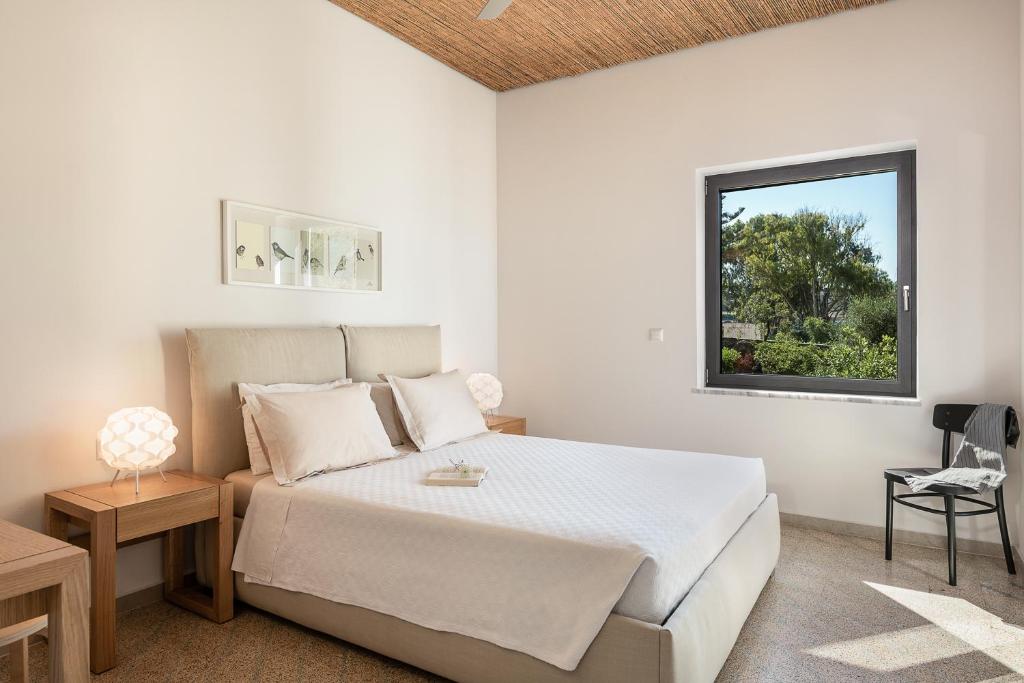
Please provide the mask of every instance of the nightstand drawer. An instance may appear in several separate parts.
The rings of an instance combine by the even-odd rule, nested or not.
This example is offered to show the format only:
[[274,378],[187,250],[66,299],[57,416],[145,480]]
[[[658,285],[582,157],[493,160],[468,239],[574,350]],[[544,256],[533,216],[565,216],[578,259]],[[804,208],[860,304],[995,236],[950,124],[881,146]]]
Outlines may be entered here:
[[526,436],[526,419],[522,417],[495,415],[486,415],[485,419],[488,429],[505,434]]
[[217,487],[209,487],[168,497],[144,501],[117,509],[117,542],[125,541],[174,528],[217,517],[219,513],[219,492]]
[[512,422],[495,429],[504,434],[526,436],[526,431],[525,420],[520,420]]

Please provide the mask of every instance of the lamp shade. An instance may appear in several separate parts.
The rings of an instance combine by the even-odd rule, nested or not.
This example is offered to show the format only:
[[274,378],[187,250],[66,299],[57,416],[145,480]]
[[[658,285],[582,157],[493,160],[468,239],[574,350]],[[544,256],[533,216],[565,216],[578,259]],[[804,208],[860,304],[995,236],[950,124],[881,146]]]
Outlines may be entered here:
[[473,373],[467,379],[467,385],[481,412],[495,409],[499,407],[503,398],[503,391],[501,382],[491,374],[485,373]]
[[153,407],[134,407],[120,410],[109,416],[105,425],[97,434],[97,457],[116,469],[138,470],[158,466],[175,452],[174,440],[179,432],[167,414]]

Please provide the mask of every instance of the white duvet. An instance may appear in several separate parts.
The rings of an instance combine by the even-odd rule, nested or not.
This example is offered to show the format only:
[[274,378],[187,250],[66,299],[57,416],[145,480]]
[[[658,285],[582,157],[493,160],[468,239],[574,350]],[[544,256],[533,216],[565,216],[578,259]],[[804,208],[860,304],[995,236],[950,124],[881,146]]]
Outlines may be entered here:
[[[374,610],[432,629],[455,632],[528,654],[565,670],[573,670],[611,611],[651,623],[662,623],[767,493],[761,459],[633,448],[496,434],[364,468],[329,473],[283,488],[268,476],[254,487],[232,566],[251,581]],[[422,481],[431,470],[449,464],[449,458],[491,468],[480,488],[426,486]]]

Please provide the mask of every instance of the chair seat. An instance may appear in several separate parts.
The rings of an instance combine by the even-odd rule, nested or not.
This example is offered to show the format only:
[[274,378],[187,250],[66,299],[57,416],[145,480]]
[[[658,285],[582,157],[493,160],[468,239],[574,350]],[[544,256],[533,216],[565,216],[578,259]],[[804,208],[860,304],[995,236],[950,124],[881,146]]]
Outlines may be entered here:
[[[891,481],[904,485],[908,485],[906,480],[908,476],[918,477],[935,474],[943,468],[891,468],[884,471],[884,477],[887,481]],[[945,483],[933,483],[924,492],[932,492],[947,495],[978,495],[977,491],[967,487]]]

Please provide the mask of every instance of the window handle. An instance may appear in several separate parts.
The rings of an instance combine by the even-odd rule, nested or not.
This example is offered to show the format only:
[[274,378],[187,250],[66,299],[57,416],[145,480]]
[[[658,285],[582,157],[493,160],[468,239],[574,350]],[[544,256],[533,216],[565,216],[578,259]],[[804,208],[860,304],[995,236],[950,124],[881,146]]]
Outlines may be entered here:
[[903,311],[910,311],[910,286],[905,284],[902,288],[903,298]]

